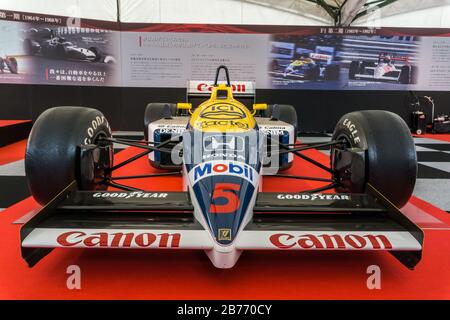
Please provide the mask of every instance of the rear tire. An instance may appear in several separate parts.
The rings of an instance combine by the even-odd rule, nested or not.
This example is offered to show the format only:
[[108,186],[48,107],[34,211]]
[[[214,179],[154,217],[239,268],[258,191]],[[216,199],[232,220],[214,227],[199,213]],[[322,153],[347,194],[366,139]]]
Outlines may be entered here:
[[275,106],[279,107],[279,120],[280,120],[287,123],[292,125],[294,127],[294,131],[295,139],[296,139],[298,132],[298,120],[297,113],[295,109],[292,105],[278,104],[274,104],[272,105],[268,105],[268,107],[265,111],[263,115],[265,117],[272,117],[272,113]]
[[412,67],[408,65],[404,65],[401,69],[399,79],[398,81],[402,84],[408,84],[412,83]]
[[[149,103],[146,108],[144,116],[144,135],[147,142],[150,138],[148,134],[150,124],[163,118],[168,115],[173,116],[177,116],[177,105],[172,103]],[[180,165],[173,164],[171,158],[166,154],[162,154],[161,152],[159,161],[154,161],[149,158],[149,162],[151,166],[157,169],[169,170],[178,171],[182,168]],[[172,149],[179,143],[175,142],[169,142],[165,147],[165,149]]]
[[[101,112],[95,109],[80,107],[56,107],[44,111],[35,122],[29,137],[25,157],[25,171],[31,193],[40,204],[46,204],[75,179],[80,182],[80,165],[78,157],[78,149],[80,145],[95,144],[99,136],[111,137],[111,130],[108,122]],[[105,160],[101,167],[94,170],[102,170],[106,167],[112,166],[112,147],[107,149],[108,154],[100,156]],[[106,189],[106,186],[99,186],[94,189]],[[83,176],[83,181],[90,177]],[[82,184],[78,183],[80,188]]]
[[[343,116],[336,125],[332,139],[337,140],[344,139],[347,143],[347,147],[366,149],[365,171],[359,174],[365,177],[365,186],[370,183],[399,208],[405,205],[411,196],[413,191],[417,175],[417,156],[414,142],[408,127],[402,118],[396,114],[387,111],[377,110],[369,110],[349,113]],[[347,191],[337,188],[338,193]]]
[[339,80],[340,67],[336,64],[335,64],[327,67],[326,67],[324,76],[325,80],[330,81],[334,81]]
[[144,115],[144,134],[145,140],[149,140],[148,132],[149,124],[158,120],[163,119],[165,111],[166,105],[170,109],[170,113],[172,116],[176,116],[177,112],[177,108],[176,104],[170,103],[149,103],[146,107]]
[[349,70],[349,79],[351,80],[355,80],[355,76],[357,73],[359,69],[360,64],[359,61],[353,61],[350,63]]

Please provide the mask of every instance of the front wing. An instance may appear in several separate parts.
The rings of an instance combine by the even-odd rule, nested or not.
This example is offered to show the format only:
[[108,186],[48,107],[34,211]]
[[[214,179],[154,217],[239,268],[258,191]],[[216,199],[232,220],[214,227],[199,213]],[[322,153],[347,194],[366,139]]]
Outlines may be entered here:
[[[193,215],[193,209],[187,192],[100,192],[72,191],[76,185],[74,181],[34,217],[21,228],[22,256],[31,267],[56,247],[160,249],[200,249],[209,252],[217,250],[217,245],[210,232],[197,222]],[[411,270],[420,261],[423,241],[423,232],[379,193],[374,188],[370,188],[370,194],[336,194],[278,193],[260,193],[255,204],[253,218],[240,233],[235,240],[233,250],[239,253],[243,250],[387,250]]]

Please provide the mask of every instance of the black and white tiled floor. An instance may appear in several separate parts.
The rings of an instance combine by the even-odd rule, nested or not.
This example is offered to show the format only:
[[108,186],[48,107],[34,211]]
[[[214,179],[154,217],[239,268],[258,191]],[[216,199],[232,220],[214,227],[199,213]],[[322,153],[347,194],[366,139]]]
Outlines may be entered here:
[[[418,178],[414,192],[414,195],[446,211],[450,212],[450,143],[438,140],[426,138],[414,138],[418,155],[419,166],[418,167]],[[0,166],[0,186],[2,194],[0,198],[0,211],[9,206],[29,196],[29,192],[27,187],[24,169],[24,161],[21,160]],[[299,137],[304,142],[320,142],[330,140],[330,135],[326,134],[320,134],[314,135],[310,134]],[[142,138],[142,132],[123,131],[115,133],[115,137],[130,138]],[[115,144],[115,151],[119,151],[127,146]],[[329,155],[329,150],[319,150],[324,153]]]
[[[450,143],[434,139],[426,138],[414,138],[418,159],[418,177],[414,191],[414,195],[436,206],[445,211],[450,212]],[[301,138],[303,142],[324,141],[328,141],[330,135],[325,134],[318,136],[311,135]],[[329,154],[329,150],[319,150],[324,153]]]

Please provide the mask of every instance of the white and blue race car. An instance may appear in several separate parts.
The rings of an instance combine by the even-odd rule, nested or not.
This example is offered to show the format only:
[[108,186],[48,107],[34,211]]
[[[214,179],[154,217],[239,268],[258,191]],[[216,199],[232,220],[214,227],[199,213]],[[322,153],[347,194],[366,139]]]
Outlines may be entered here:
[[[244,250],[387,250],[410,269],[421,260],[423,232],[397,209],[408,201],[414,188],[417,166],[415,147],[408,128],[400,116],[384,111],[364,111],[345,114],[337,124],[331,142],[307,143],[296,142],[297,116],[294,106],[254,103],[254,84],[242,82],[230,83],[227,67],[219,66],[214,83],[198,81],[189,83],[188,101],[180,103],[150,103],[145,110],[145,140],[113,139],[108,121],[98,110],[80,107],[58,107],[46,110],[35,122],[29,138],[25,161],[27,179],[34,198],[45,207],[21,228],[22,255],[31,267],[55,248],[202,249],[217,268],[232,268]],[[159,191],[142,190],[120,182],[131,179],[160,177],[180,175],[184,182],[183,191],[167,192],[162,184]],[[262,184],[268,174],[291,182],[300,179],[324,182],[322,187],[294,192],[262,192]],[[149,165],[166,171],[134,176],[117,176],[114,171],[150,154]],[[300,157],[328,173],[330,178],[290,175],[285,170],[292,166],[294,157]],[[113,164],[112,148],[114,142],[141,148],[142,152],[120,163]],[[330,167],[307,156],[303,151],[321,146],[331,146]],[[220,70],[226,70],[227,83],[217,83]],[[338,193],[323,193],[333,189]]]

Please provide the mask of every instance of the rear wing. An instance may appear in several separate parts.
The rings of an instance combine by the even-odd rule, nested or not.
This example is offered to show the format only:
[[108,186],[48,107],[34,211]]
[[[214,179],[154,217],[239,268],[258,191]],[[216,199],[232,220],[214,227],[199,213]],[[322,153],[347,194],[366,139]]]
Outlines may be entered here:
[[[194,209],[187,192],[101,191],[74,191],[77,183],[73,182],[30,220],[23,225],[20,232],[22,256],[30,267],[34,265],[55,248],[69,248],[176,249],[197,249],[211,252],[215,250],[216,244],[210,233],[195,218],[193,214]],[[254,208],[254,216],[235,239],[234,248],[239,252],[245,250],[366,250],[388,251],[408,268],[413,269],[422,257],[423,232],[375,189],[369,185],[368,194],[259,193]]]
[[[192,103],[195,108],[196,106],[210,97],[211,92],[214,82],[212,81],[191,81],[193,80],[187,82],[187,102]],[[232,92],[234,97],[239,99],[240,102],[244,103],[247,107],[251,107],[254,102],[255,102],[256,92],[255,82],[251,81],[231,81]]]

